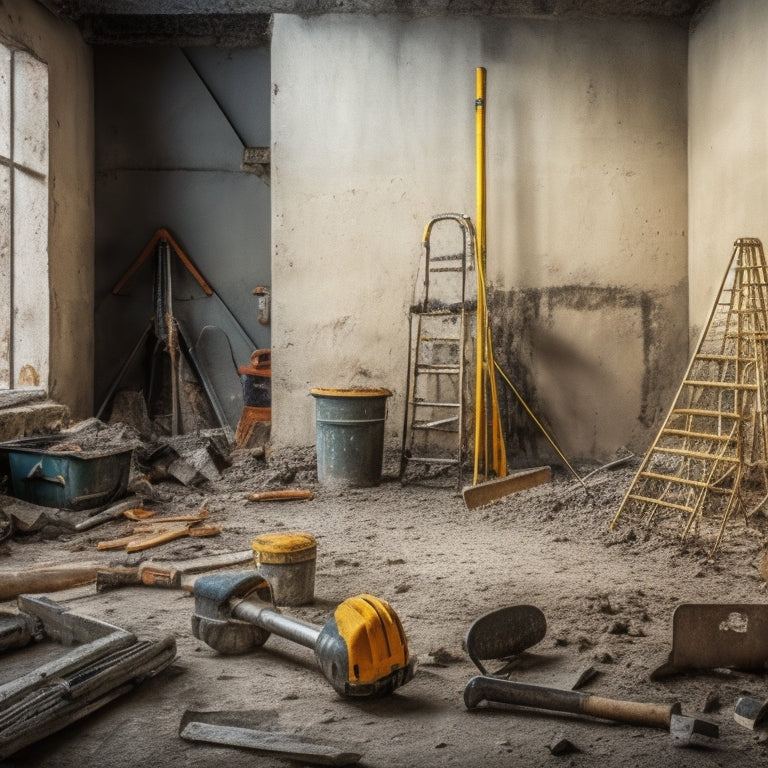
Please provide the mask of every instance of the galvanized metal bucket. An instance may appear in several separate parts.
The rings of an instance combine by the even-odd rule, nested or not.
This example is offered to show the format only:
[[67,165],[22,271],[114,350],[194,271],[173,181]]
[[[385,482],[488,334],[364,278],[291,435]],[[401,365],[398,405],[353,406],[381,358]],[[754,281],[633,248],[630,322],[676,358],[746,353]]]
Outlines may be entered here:
[[327,389],[315,388],[310,391],[316,402],[317,458],[318,482],[328,485],[338,484],[359,487],[377,486],[381,479],[387,398],[393,393],[385,389]]

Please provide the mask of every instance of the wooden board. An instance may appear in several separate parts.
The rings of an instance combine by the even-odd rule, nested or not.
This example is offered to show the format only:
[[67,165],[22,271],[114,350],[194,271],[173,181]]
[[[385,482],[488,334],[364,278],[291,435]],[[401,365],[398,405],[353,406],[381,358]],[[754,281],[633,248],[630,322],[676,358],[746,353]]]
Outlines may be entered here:
[[462,494],[467,508],[471,509],[485,505],[518,491],[528,489],[551,481],[551,469],[549,465],[521,471],[501,478],[477,485],[464,487]]

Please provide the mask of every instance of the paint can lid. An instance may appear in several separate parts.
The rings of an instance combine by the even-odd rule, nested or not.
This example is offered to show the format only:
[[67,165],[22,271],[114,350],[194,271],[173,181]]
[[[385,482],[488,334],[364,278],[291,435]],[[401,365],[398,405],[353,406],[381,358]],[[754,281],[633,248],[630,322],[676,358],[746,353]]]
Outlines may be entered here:
[[290,532],[286,533],[267,533],[254,538],[252,546],[258,567],[261,563],[270,564],[276,564],[302,562],[316,557],[316,540],[312,534],[301,532]]

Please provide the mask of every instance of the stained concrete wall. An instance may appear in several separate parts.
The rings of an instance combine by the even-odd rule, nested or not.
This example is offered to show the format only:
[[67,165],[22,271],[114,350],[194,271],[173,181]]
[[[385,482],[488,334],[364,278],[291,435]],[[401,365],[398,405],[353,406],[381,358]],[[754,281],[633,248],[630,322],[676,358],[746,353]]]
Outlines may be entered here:
[[696,340],[711,311],[731,255],[734,241],[741,237],[758,237],[768,246],[768,110],[764,96],[768,90],[768,5],[762,0],[721,0],[712,5],[691,32],[689,56],[689,126],[690,306],[692,341]]
[[[532,408],[571,457],[607,458],[622,446],[642,452],[677,386],[687,358],[686,30],[670,23],[643,21],[572,21],[509,19],[424,19],[330,16],[308,19],[276,15],[272,41],[273,255],[273,441],[278,445],[311,445],[315,439],[313,387],[389,387],[393,392],[387,421],[386,444],[400,445],[407,361],[407,316],[417,278],[422,230],[429,217],[449,210],[475,214],[475,67],[487,68],[488,218],[488,277],[497,356]],[[544,450],[539,433],[509,394],[503,391],[503,413],[512,461],[527,464]]]
[[93,88],[90,50],[73,24],[61,21],[32,0],[0,0],[0,34],[5,42],[29,51],[48,65],[49,91],[49,273],[51,322],[49,364],[49,391],[52,398],[68,406],[73,418],[83,418],[92,414],[93,346],[93,238],[94,214],[93,173]]

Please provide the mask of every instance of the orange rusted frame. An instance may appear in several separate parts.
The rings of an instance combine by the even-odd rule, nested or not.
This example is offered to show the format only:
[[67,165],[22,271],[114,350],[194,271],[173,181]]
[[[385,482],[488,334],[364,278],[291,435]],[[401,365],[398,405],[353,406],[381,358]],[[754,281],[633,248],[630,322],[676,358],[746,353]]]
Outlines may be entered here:
[[154,250],[160,240],[166,240],[187,269],[208,296],[213,295],[213,290],[192,262],[186,255],[172,236],[165,228],[158,229],[138,257],[112,289],[112,293],[117,295],[133,275],[142,265]]

